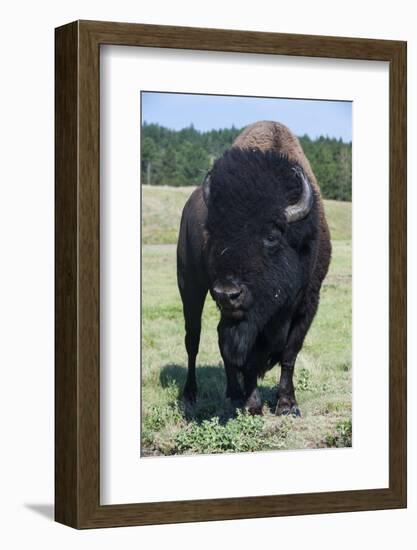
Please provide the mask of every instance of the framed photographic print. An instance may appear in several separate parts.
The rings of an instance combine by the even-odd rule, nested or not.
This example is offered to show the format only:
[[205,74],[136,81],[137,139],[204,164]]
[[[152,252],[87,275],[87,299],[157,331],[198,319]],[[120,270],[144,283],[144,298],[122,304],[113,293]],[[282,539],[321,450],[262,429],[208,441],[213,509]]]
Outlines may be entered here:
[[405,42],[83,21],[56,28],[56,521],[78,528],[87,528],[398,508],[406,507],[406,46]]

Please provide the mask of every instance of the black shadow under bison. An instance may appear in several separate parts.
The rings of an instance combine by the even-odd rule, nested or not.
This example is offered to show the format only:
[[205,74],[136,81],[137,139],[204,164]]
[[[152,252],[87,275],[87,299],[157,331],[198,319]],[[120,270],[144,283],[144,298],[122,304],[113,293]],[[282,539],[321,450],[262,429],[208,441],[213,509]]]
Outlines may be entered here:
[[203,305],[209,290],[221,313],[218,329],[219,348],[224,362],[227,382],[226,396],[254,414],[262,414],[262,404],[256,380],[278,363],[281,367],[276,414],[300,415],[294,391],[293,376],[295,362],[318,307],[321,284],[327,272],[331,255],[330,235],[317,182],[298,140],[284,125],[273,122],[258,122],[248,127],[238,136],[233,145],[214,164],[201,186],[192,193],[183,210],[177,252],[177,273],[185,320],[185,344],[188,356],[188,372],[183,397],[192,404],[197,399],[197,388],[195,364],[199,346]]

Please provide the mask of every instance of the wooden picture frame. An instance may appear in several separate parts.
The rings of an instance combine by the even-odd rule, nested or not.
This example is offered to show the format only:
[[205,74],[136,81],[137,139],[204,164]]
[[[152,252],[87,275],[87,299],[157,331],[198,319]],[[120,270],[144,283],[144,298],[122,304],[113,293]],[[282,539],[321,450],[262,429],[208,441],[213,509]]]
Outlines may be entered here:
[[[87,21],[77,21],[56,29],[56,271],[55,464],[55,521],[77,528],[90,528],[338,512],[406,507],[406,42],[269,33]],[[100,46],[106,44],[197,50],[381,61],[389,62],[389,155],[389,233],[389,488],[316,493],[115,505],[100,505],[100,485],[99,448],[100,444],[99,265],[99,66]]]

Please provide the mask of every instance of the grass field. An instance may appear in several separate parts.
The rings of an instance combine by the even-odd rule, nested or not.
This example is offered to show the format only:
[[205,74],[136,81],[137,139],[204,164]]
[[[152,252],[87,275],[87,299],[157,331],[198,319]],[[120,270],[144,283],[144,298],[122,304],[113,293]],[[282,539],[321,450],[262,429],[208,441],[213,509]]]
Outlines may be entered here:
[[219,314],[209,295],[204,310],[200,351],[197,361],[198,404],[192,408],[183,406],[181,395],[186,373],[182,304],[177,290],[175,253],[181,209],[193,188],[143,187],[142,225],[142,454],[147,456],[192,453],[208,453],[351,446],[351,204],[325,200],[325,207],[332,234],[333,256],[329,272],[322,288],[320,307],[297,361],[295,378],[297,398],[303,418],[276,417],[274,413],[279,368],[271,370],[259,384],[264,403],[264,416],[255,417],[235,411],[225,397],[225,376],[217,344],[217,326]]

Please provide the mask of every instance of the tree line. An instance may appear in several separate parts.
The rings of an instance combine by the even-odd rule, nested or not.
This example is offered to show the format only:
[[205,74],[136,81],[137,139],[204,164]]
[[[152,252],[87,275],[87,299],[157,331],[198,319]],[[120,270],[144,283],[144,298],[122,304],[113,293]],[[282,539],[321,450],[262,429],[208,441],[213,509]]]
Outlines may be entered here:
[[[235,127],[202,132],[195,129],[192,125],[179,131],[169,129],[157,124],[149,124],[145,122],[142,126],[141,157],[141,182],[150,185],[193,186],[200,184],[205,174],[217,157],[221,156],[225,149],[231,146],[234,140],[242,130]],[[351,202],[352,156],[352,143],[346,143],[341,140],[322,136],[314,140],[306,135],[298,137],[320,185],[324,198]]]

